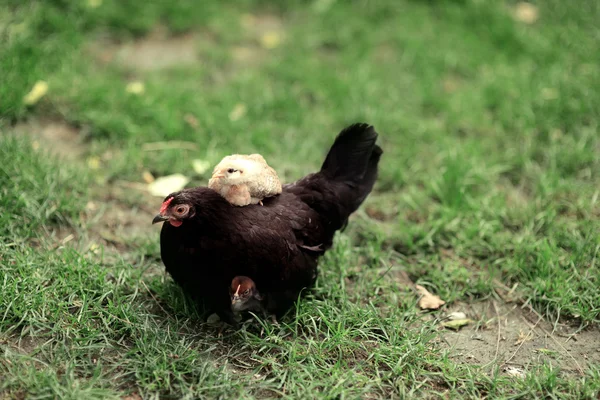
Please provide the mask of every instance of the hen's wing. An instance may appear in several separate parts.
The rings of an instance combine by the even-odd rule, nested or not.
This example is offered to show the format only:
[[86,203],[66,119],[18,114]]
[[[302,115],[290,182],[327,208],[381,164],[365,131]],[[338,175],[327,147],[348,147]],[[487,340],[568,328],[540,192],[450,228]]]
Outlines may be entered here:
[[246,207],[239,209],[239,215],[232,215],[229,227],[239,242],[239,249],[248,254],[248,258],[255,257],[261,260],[268,260],[265,264],[258,267],[258,273],[271,269],[270,274],[277,276],[282,280],[294,280],[305,281],[305,274],[302,270],[316,267],[311,260],[315,258],[316,254],[308,248],[321,244],[324,227],[316,213],[304,203],[300,201],[293,195],[288,194],[275,199],[266,199],[264,207]]
[[[196,206],[196,215],[193,220],[186,221],[179,227],[174,227],[167,223],[163,225],[161,236],[161,253],[165,266],[178,283],[185,287],[201,285],[204,292],[201,296],[218,298],[222,306],[227,306],[227,288],[235,275],[246,275],[254,279],[260,291],[271,292],[293,288],[298,290],[311,285],[316,274],[316,260],[320,254],[307,248],[314,248],[324,241],[325,225],[317,213],[291,193],[284,193],[280,196],[265,199],[264,206],[234,207],[216,193],[206,188],[197,188],[189,191],[199,193],[202,199]],[[194,292],[200,289],[192,287],[187,290]]]

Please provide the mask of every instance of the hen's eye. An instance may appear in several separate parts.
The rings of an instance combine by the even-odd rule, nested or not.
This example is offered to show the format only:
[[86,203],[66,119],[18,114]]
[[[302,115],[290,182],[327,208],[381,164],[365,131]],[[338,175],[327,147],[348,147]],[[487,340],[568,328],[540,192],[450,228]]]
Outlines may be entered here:
[[179,205],[181,206],[177,206],[174,211],[175,211],[175,214],[181,215],[185,214],[188,210],[188,207],[184,205]]
[[243,293],[244,295],[248,295],[249,293],[249,289],[245,290]]
[[229,173],[230,173],[230,174],[235,172],[236,170],[232,168],[230,168],[226,171]]

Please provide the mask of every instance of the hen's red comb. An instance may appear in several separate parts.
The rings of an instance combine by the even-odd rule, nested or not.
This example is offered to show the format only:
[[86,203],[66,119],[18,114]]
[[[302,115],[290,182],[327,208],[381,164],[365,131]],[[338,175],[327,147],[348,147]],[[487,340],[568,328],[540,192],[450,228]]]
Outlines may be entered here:
[[162,203],[160,210],[160,214],[164,214],[172,200],[173,200],[173,197],[170,197]]

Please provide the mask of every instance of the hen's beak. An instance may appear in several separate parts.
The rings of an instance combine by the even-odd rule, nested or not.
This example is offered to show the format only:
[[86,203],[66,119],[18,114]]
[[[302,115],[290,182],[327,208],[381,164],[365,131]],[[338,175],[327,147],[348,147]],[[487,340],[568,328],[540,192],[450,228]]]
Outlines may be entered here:
[[152,224],[156,224],[156,223],[165,221],[169,220],[169,217],[165,216],[161,214],[157,214],[152,221]]

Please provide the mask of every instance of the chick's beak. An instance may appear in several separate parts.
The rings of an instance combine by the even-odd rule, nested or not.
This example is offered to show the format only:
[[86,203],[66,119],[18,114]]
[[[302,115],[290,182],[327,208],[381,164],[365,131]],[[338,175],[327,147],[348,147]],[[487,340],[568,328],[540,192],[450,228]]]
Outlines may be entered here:
[[241,286],[242,285],[238,285],[236,291],[232,296],[232,305],[233,305],[240,301],[239,291]]
[[152,224],[156,224],[156,223],[169,220],[169,217],[165,216],[161,214],[158,214],[153,218],[152,223]]
[[216,173],[212,175],[212,179],[221,179],[225,177],[225,175],[221,172],[217,172],[219,173]]

